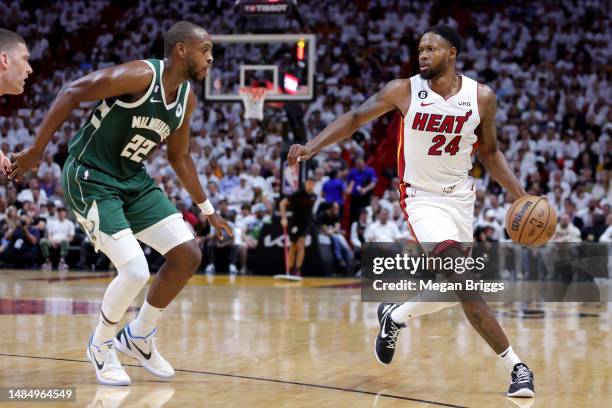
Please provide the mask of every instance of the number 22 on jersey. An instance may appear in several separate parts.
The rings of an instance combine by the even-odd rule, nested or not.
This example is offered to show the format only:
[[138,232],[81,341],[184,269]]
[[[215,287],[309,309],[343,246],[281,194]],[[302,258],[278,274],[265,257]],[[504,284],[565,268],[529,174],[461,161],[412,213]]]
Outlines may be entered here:
[[156,143],[140,135],[136,134],[127,145],[126,145],[121,154],[122,157],[126,157],[133,161],[139,163],[143,161],[148,155],[152,148],[156,146]]

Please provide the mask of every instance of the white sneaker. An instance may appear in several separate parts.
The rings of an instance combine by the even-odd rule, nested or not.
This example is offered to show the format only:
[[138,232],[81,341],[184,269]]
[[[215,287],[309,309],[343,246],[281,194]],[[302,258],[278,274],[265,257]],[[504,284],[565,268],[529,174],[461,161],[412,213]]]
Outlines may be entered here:
[[215,267],[214,263],[210,263],[205,269],[205,273],[210,276],[215,274]]
[[65,272],[69,270],[69,268],[67,264],[66,264],[64,260],[61,260],[58,265],[58,271],[61,272]]
[[89,341],[87,349],[87,357],[93,364],[98,382],[105,385],[110,385],[123,386],[131,384],[131,380],[123,368],[117,356],[113,340],[110,340],[97,346],[92,343],[93,337],[93,333]]
[[172,367],[161,355],[157,349],[156,344],[156,340],[154,337],[156,330],[155,328],[150,334],[145,337],[132,336],[129,324],[122,328],[114,339],[116,347],[122,353],[139,361],[142,367],[154,375],[161,378],[168,379],[175,375],[175,371]]
[[231,264],[229,266],[229,273],[232,275],[237,275],[238,273],[237,267],[235,265]]

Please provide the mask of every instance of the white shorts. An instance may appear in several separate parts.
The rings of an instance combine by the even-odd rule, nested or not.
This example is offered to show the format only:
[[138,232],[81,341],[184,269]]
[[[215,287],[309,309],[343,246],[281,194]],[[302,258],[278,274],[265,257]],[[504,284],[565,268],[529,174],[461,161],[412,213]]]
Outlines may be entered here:
[[151,247],[163,256],[170,250],[183,243],[194,239],[194,235],[192,231],[184,220],[182,215],[177,213],[169,216],[155,224],[135,234],[135,237],[140,241]]
[[[469,244],[473,243],[473,226],[475,193],[473,180],[470,178],[452,187],[445,189],[449,192],[432,192],[407,186],[406,184],[400,185],[401,204],[411,232],[417,241],[422,244],[437,244],[449,240]],[[428,250],[433,249],[433,245],[425,245],[424,249]]]
[[183,243],[194,239],[194,235],[183,219],[182,215],[177,213],[167,217],[157,223],[134,235],[129,228],[118,232],[110,236],[101,232],[100,248],[109,258],[117,268],[125,264],[138,256],[144,256],[143,252],[137,240],[149,246],[162,255],[164,255],[173,248]]

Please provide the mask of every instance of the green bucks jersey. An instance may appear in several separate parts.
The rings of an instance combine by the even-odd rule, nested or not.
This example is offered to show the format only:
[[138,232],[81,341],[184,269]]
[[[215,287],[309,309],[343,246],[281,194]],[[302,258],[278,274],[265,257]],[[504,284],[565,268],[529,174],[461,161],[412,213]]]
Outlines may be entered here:
[[162,76],[164,68],[164,61],[155,59],[144,60],[155,73],[151,83],[144,96],[133,102],[124,102],[115,97],[102,100],[96,105],[83,128],[80,129],[69,145],[69,153],[80,162],[118,178],[127,178],[145,170],[143,161],[151,154],[155,147],[161,144],[171,133],[182,125],[186,109],[190,86],[188,81],[180,84],[175,102],[167,103],[162,84]]

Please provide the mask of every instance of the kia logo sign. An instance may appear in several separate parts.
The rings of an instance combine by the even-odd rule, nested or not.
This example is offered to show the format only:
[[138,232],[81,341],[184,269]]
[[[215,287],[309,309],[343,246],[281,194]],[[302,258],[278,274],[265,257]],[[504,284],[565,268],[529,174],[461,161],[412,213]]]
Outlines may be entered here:
[[[265,248],[277,247],[284,248],[284,237],[285,236],[281,235],[273,239],[271,235],[265,235],[263,238],[263,243]],[[312,239],[310,234],[305,237],[305,247],[309,247],[311,245]],[[287,237],[287,238],[289,242],[289,237]]]

